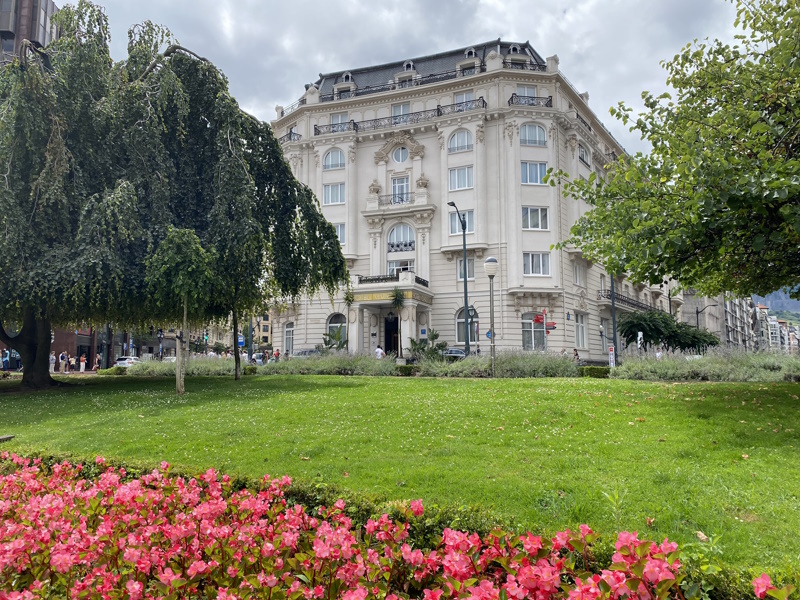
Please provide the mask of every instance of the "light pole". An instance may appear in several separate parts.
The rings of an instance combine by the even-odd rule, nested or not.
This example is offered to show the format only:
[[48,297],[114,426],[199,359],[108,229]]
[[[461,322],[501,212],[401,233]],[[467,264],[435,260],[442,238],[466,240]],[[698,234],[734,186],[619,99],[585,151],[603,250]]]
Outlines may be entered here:
[[489,278],[490,290],[490,351],[492,376],[495,376],[495,341],[494,318],[494,302],[493,281],[499,267],[497,258],[489,256],[484,262],[484,269]]
[[467,262],[466,233],[466,215],[462,216],[459,210],[453,201],[446,203],[455,209],[461,225],[462,233],[463,261],[464,297],[464,326],[465,348],[465,355],[470,355],[470,344],[471,324],[469,312],[468,297],[468,284],[467,277],[468,273]]
[[612,328],[612,337],[614,360],[614,365],[618,366],[619,362],[617,352],[617,331],[616,308],[615,279],[615,275],[610,273],[611,295]]
[[707,309],[713,307],[718,307],[717,303],[712,305],[706,305],[701,311],[700,309],[696,307],[696,329],[699,330],[699,314],[703,312]]
[[605,329],[602,323],[599,327],[599,331],[601,338],[601,349],[605,354]]
[[157,332],[157,336],[159,341],[159,360],[163,360],[163,345],[164,333],[162,328],[158,328]]

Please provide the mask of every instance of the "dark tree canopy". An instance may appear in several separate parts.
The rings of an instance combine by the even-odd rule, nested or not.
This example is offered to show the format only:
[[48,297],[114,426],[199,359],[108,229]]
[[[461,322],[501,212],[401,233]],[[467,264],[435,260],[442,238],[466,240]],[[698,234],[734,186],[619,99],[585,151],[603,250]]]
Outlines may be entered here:
[[[26,385],[48,385],[47,361],[51,325],[112,322],[120,326],[177,320],[176,309],[148,292],[145,266],[171,228],[193,231],[205,251],[213,256],[208,302],[194,304],[193,321],[226,318],[265,306],[269,301],[324,289],[332,293],[346,278],[346,267],[334,228],[323,217],[316,197],[293,177],[270,127],[242,111],[229,93],[227,80],[213,64],[180,47],[167,30],[147,22],[130,29],[127,59],[114,64],[109,53],[108,23],[102,9],[84,0],[77,7],[65,6],[57,15],[62,37],[42,51],[27,50],[20,60],[0,69],[0,168],[5,175],[0,178],[0,341],[16,345],[23,359]],[[3,326],[13,322],[23,326],[13,342]]]
[[573,228],[569,244],[579,245],[585,254],[617,273],[628,272],[635,281],[658,283],[670,277],[711,296],[728,290],[739,295],[765,294],[783,287],[791,288],[795,297],[800,296],[800,65],[800,2],[796,0],[762,0],[755,2],[739,1],[737,23],[744,31],[733,47],[716,41],[690,45],[664,65],[674,94],[656,97],[643,93],[646,111],[635,118],[624,105],[610,111],[653,145],[651,153],[622,158],[610,168],[607,183],[592,180],[566,182],[566,192],[594,206]]
[[643,350],[647,351],[652,346],[662,346],[669,350],[690,351],[700,351],[719,344],[719,337],[705,330],[700,330],[686,323],[677,321],[673,316],[665,312],[652,310],[647,311],[624,313],[619,322],[619,332],[629,346],[637,344],[639,331],[643,334]]

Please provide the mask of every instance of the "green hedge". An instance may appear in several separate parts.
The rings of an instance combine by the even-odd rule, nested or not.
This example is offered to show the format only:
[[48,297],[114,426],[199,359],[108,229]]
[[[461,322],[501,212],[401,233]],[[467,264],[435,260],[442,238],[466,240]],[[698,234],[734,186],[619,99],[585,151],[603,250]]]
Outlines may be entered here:
[[419,368],[415,365],[396,365],[395,371],[398,376],[411,376],[415,375],[419,373]]
[[611,368],[606,366],[582,366],[578,368],[581,377],[600,378],[609,378]]

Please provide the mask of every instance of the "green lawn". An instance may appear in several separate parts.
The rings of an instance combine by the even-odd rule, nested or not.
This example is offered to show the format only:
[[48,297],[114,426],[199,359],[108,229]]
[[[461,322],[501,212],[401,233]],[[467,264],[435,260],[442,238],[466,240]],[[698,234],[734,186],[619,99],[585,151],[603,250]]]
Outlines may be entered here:
[[577,379],[480,380],[287,376],[246,378],[239,384],[228,378],[187,379],[187,396],[175,397],[173,380],[87,378],[82,386],[40,394],[0,393],[0,433],[17,435],[0,449],[20,451],[34,449],[170,463],[199,470],[213,466],[230,473],[284,475],[312,478],[399,498],[422,498],[427,502],[480,503],[512,518],[519,526],[547,532],[585,522],[601,532],[634,529],[657,538],[691,541],[699,529],[709,535],[723,534],[722,543],[728,562],[751,565],[800,564],[800,461],[798,455],[800,420],[799,386],[792,384],[665,384]]

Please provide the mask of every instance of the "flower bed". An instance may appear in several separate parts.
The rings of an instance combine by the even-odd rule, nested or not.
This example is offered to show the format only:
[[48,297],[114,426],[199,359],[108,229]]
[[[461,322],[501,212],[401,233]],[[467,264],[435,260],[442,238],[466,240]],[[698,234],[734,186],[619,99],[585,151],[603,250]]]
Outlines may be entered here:
[[[414,598],[487,600],[633,598],[693,597],[681,591],[684,576],[677,545],[665,539],[661,544],[638,539],[636,533],[620,532],[611,568],[598,573],[584,572],[597,536],[584,524],[576,532],[562,531],[549,540],[527,533],[521,536],[497,530],[486,536],[445,529],[436,549],[412,548],[407,542],[410,521],[423,517],[422,501],[411,501],[405,509],[406,522],[395,522],[386,515],[355,528],[341,500],[313,516],[299,506],[287,506],[284,496],[291,480],[264,478],[259,491],[232,491],[229,478],[210,470],[195,479],[170,476],[168,463],[140,478],[126,480],[124,469],[107,469],[94,481],[81,478],[82,467],[63,462],[47,473],[38,462],[3,453],[0,461],[0,495],[0,600],[54,597],[91,598],[266,598],[272,600],[350,600]],[[776,590],[764,575],[753,583],[760,596],[786,597],[791,589]]]

